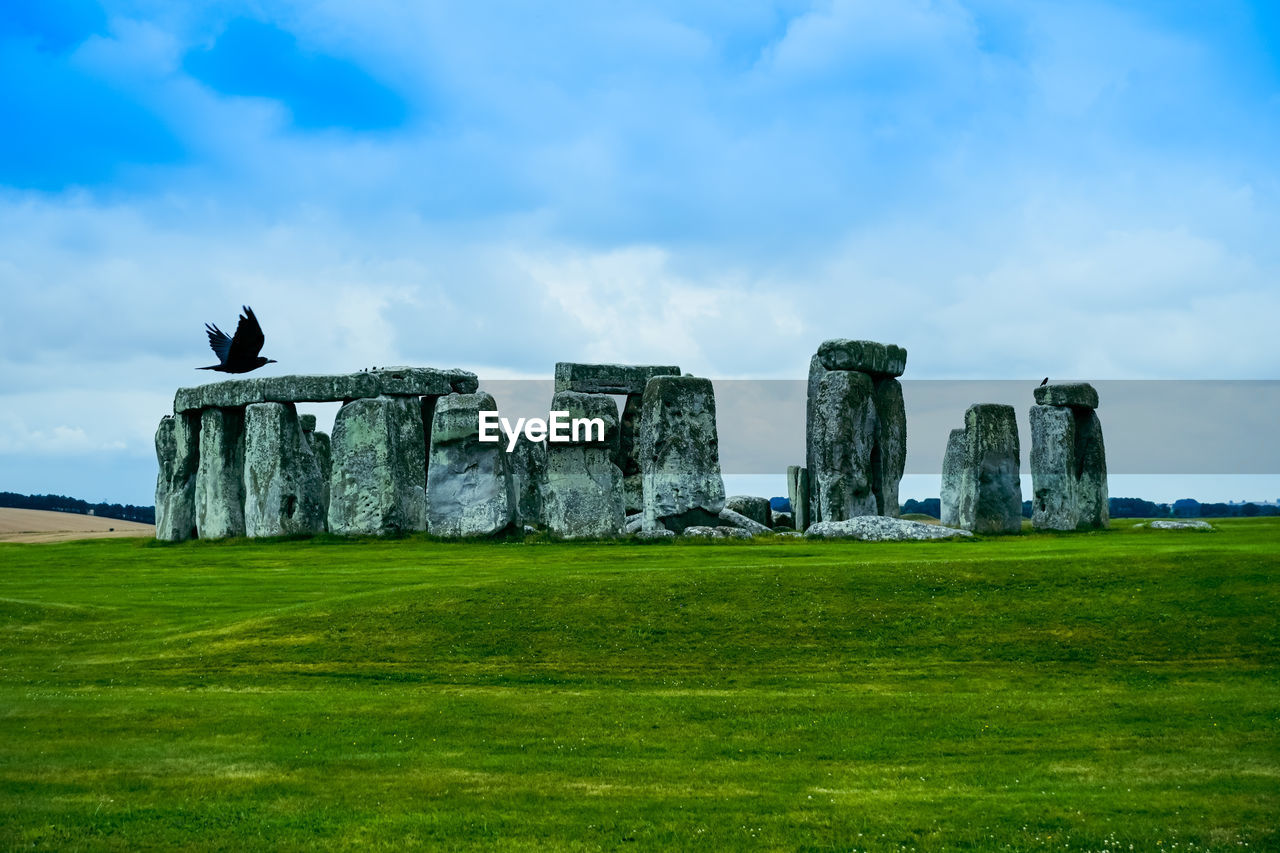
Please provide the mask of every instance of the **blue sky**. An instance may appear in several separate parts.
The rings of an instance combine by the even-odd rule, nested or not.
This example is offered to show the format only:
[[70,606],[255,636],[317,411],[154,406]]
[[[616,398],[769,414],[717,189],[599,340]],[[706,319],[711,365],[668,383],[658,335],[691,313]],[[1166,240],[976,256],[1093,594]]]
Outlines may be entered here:
[[381,364],[461,366],[491,377],[548,376],[557,359],[671,363],[713,377],[800,378],[818,341],[833,336],[876,338],[908,347],[910,378],[1276,378],[1280,359],[1273,331],[1280,304],[1280,16],[1275,3],[826,2],[447,4],[341,0],[192,3],[9,0],[0,18],[0,236],[0,488],[148,503],[154,472],[150,438],[176,387],[205,380],[204,321],[231,325],[241,303],[255,306],[279,373],[345,371]]

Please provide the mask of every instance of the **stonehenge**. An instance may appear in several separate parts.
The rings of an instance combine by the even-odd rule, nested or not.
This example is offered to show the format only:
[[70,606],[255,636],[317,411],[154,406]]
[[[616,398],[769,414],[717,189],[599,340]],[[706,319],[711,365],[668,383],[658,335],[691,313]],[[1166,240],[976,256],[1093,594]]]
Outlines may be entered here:
[[1035,388],[1035,403],[1030,410],[1032,444],[1031,453],[1031,469],[1033,481],[1032,524],[1036,529],[1057,530],[1095,529],[1109,527],[1107,472],[1102,429],[1096,413],[1098,398],[1096,390],[1088,383],[1056,383]]
[[[965,412],[963,428],[950,431],[942,468],[940,530],[928,531],[896,519],[907,450],[906,409],[901,382],[907,352],[897,345],[831,338],[811,357],[806,397],[804,464],[786,468],[787,513],[760,496],[727,495],[721,469],[715,388],[710,380],[681,373],[679,366],[557,363],[548,421],[533,417],[495,441],[496,402],[472,372],[418,367],[372,369],[351,374],[241,378],[177,390],[172,411],[157,426],[156,538],[164,540],[333,534],[383,536],[424,531],[439,538],[484,537],[535,530],[562,539],[677,536],[723,538],[812,532],[812,538],[930,538],[956,535],[952,527],[979,534],[1019,532],[1022,520],[1018,429],[1012,406],[976,403]],[[1031,413],[1034,527],[1053,530],[1093,529],[1108,526],[1106,464],[1096,389],[1084,383],[1060,383],[1037,388]],[[330,435],[317,430],[316,416],[297,412],[298,403],[340,403]]]
[[[896,345],[849,339],[824,340],[810,361],[806,416],[806,463],[802,472],[787,472],[797,531],[816,523],[877,515],[895,517],[899,514],[898,489],[906,464],[906,414],[899,377],[905,370],[907,351]],[[801,494],[798,480],[807,478],[807,489]]]

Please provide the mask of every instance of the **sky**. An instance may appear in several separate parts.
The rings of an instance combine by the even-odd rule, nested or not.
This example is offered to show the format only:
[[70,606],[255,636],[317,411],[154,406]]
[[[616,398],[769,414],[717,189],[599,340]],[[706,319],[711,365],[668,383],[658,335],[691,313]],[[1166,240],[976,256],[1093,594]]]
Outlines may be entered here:
[[[452,3],[339,0],[168,3],[157,0],[7,0],[0,12],[0,437],[0,489],[150,504],[155,480],[153,433],[176,388],[209,380],[204,322],[232,329],[241,304],[251,305],[264,325],[273,374],[347,372],[382,364],[464,367],[491,378],[549,377],[557,360],[671,364],[713,378],[802,378],[817,344],[828,337],[870,338],[907,347],[909,379],[1272,379],[1280,377],[1280,157],[1280,9],[1274,2],[1005,2],[1001,0],[834,0],[830,2]],[[1141,495],[1170,500],[1194,485],[1206,499],[1277,498],[1280,471],[1251,482],[1198,480]]]

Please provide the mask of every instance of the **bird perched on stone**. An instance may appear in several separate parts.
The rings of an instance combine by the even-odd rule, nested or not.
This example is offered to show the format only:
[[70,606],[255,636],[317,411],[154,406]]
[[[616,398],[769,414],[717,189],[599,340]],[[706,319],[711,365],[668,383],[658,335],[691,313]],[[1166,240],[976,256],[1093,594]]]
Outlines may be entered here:
[[1046,376],[1040,384],[1042,387],[1048,384],[1049,378],[1047,377]]
[[230,373],[247,373],[269,363],[276,363],[274,359],[269,359],[259,355],[265,339],[257,318],[249,306],[242,306],[243,310],[233,337],[229,337],[215,325],[205,324],[210,347],[220,360],[220,364],[197,368]]

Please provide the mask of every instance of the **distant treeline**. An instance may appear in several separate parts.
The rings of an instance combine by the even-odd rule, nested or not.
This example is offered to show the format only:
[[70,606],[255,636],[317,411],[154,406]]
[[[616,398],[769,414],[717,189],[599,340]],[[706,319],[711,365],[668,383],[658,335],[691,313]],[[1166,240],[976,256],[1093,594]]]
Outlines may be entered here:
[[[1280,516],[1280,506],[1252,504],[1201,503],[1193,499],[1182,499],[1170,504],[1153,502],[1138,498],[1109,498],[1109,513],[1111,518],[1226,517]],[[902,514],[917,513],[940,519],[940,499],[931,498],[921,501],[910,499],[902,505]],[[1032,501],[1023,501],[1022,515],[1028,518],[1032,517]]]
[[151,506],[140,506],[102,503],[92,504],[85,501],[58,495],[25,495],[7,492],[0,492],[0,507],[66,512],[151,524],[155,524],[155,509]]

